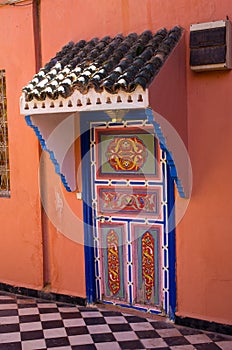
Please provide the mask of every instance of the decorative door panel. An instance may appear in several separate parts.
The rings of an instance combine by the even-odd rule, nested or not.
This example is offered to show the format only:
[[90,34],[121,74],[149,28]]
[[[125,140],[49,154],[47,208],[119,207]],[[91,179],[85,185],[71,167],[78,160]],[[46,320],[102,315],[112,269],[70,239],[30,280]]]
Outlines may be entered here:
[[153,132],[153,127],[145,121],[132,121],[115,124],[103,122],[99,123],[95,122],[91,123],[91,185],[94,231],[95,273],[97,298],[105,302],[152,310],[156,313],[168,308],[168,288],[164,274],[168,270],[166,254],[168,248],[167,223],[167,199],[166,166],[165,154],[161,152]]
[[162,229],[162,225],[155,225],[155,226],[132,224],[133,250],[133,261],[138,262],[135,266],[134,287],[134,302],[140,304],[151,304],[159,305],[161,292],[161,285],[160,281],[161,273],[160,269],[161,253],[161,245]]
[[99,223],[98,229],[100,238],[101,265],[102,291],[102,297],[110,299],[127,300],[125,293],[124,280],[125,271],[124,270],[124,264],[125,260],[124,251],[125,242],[123,241],[125,236],[125,225],[121,224],[111,224]]
[[98,186],[98,197],[97,206],[98,212],[103,214],[109,216],[113,215],[118,217],[131,216],[139,218],[140,217],[144,218],[145,216],[160,219],[162,218],[161,203],[162,194],[162,190],[161,186],[146,188],[148,187],[122,186]]
[[151,127],[146,129],[138,128],[127,128],[113,129],[109,128],[99,129],[96,132],[96,144],[99,145],[97,152],[97,178],[101,179],[106,178],[127,178],[138,179],[159,178],[160,174],[158,165],[156,161],[158,154],[158,149],[156,140],[154,139],[154,135],[151,133],[153,129]]

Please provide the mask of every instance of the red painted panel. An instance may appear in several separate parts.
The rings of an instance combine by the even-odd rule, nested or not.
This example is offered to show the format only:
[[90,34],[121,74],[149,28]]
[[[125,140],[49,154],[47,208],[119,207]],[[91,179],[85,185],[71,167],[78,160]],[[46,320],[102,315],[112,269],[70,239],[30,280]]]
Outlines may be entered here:
[[154,276],[155,272],[154,267],[154,240],[151,234],[148,231],[143,234],[142,239],[142,276],[145,283],[145,289],[146,299],[150,301],[152,294],[152,290],[155,283]]
[[111,229],[107,235],[107,246],[108,266],[108,282],[110,290],[113,294],[114,295],[116,295],[120,289],[120,269],[119,252],[118,248],[119,244],[118,237],[115,231]]

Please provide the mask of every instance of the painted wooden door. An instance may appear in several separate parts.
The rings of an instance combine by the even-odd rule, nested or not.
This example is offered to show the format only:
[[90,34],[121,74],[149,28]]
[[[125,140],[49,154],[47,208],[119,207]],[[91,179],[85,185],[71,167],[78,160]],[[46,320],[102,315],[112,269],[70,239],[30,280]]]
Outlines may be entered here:
[[144,308],[159,313],[168,309],[168,247],[167,224],[167,173],[165,155],[160,149],[153,131],[153,126],[144,121],[129,121],[121,124],[105,123],[92,123],[92,128],[90,140],[91,160],[91,186],[94,230],[94,253],[97,299],[107,303],[126,305],[135,308]]

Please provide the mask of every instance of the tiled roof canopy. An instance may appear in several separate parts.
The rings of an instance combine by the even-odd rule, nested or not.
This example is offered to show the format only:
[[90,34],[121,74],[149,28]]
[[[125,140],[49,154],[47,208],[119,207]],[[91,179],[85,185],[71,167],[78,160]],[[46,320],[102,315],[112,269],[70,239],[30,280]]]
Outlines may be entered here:
[[[154,34],[150,31],[146,31],[141,34],[132,33],[126,36],[119,34],[112,38],[108,36],[101,39],[95,38],[89,41],[82,40],[76,43],[71,42],[62,48],[33,78],[24,88],[20,101],[21,114],[26,114],[26,123],[33,128],[41,144],[42,148],[48,152],[57,172],[60,176],[65,188],[69,191],[74,191],[76,187],[76,178],[74,157],[75,122],[78,113],[91,111],[105,113],[105,118],[112,118],[113,123],[117,116],[142,113],[154,127],[155,133],[163,149],[168,155],[167,160],[171,170],[171,176],[176,182],[178,190],[181,196],[185,196],[188,181],[185,164],[179,156],[176,138],[171,138],[169,124],[186,136],[187,129],[186,114],[186,97],[185,42],[181,27],[176,26],[170,30],[163,28]],[[62,137],[63,133],[64,124],[66,137]],[[52,118],[43,118],[51,113]],[[178,83],[178,90],[173,88]],[[168,102],[164,97],[168,95]]]
[[150,31],[146,31],[139,35],[135,33],[124,36],[120,34],[112,38],[108,36],[101,39],[95,38],[89,41],[82,40],[76,43],[70,42],[35,75],[28,85],[23,88],[24,98],[26,102],[34,100],[43,101],[47,98],[55,100],[61,97],[65,99],[72,95],[76,89],[82,94],[87,94],[89,90],[94,89],[97,94],[105,91],[110,94],[116,94],[120,91],[131,93],[139,86],[144,90],[147,88],[159,71],[168,56],[180,38],[182,31],[180,27],[175,27],[168,32],[164,27],[154,34]]

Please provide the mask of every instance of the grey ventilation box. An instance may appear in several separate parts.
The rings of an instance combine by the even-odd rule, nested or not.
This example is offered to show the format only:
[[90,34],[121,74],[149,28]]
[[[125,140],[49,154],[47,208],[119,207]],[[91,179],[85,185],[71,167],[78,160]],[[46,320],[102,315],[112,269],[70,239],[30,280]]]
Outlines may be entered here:
[[231,56],[231,24],[229,20],[220,20],[222,21],[217,21],[205,23],[193,24],[190,27],[190,66],[192,70],[197,71],[220,70],[226,70],[232,68]]

